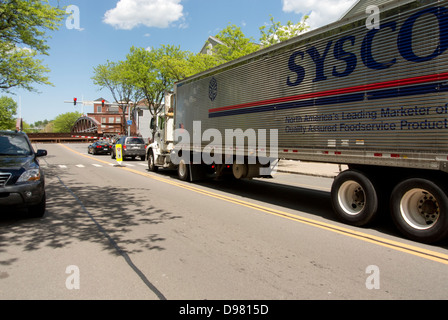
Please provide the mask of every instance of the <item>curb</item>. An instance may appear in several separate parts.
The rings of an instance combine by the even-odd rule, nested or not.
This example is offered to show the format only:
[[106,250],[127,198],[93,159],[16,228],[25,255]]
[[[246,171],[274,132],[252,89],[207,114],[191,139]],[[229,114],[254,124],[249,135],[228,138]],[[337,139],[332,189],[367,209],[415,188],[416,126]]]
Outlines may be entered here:
[[336,174],[325,174],[305,172],[300,172],[291,170],[283,169],[277,169],[277,172],[284,173],[302,175],[312,176],[316,177],[329,178],[334,178],[338,175]]

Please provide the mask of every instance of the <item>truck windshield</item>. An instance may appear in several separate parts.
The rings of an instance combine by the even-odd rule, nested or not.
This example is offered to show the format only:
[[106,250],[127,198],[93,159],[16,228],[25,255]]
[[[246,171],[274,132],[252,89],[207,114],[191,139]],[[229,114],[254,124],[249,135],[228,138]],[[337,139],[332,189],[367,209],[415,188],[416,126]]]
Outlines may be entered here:
[[25,156],[32,155],[32,151],[28,142],[24,136],[16,135],[0,135],[0,155],[17,156]]

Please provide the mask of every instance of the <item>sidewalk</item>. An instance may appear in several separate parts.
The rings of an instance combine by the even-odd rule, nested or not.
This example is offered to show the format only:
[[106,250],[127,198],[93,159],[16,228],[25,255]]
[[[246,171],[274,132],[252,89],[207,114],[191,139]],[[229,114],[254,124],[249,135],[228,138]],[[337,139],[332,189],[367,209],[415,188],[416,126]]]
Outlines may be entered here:
[[325,163],[320,163],[308,162],[296,160],[280,160],[277,170],[278,172],[287,173],[308,175],[322,177],[326,177],[333,178],[338,175],[340,171],[345,171],[348,167],[344,165]]

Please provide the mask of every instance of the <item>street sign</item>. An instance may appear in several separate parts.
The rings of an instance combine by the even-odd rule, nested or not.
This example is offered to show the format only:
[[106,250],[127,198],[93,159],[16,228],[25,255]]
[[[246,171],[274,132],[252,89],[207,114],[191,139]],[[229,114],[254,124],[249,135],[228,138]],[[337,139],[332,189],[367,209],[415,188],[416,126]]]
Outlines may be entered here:
[[130,125],[128,126],[132,125],[132,120],[127,120],[127,125]]

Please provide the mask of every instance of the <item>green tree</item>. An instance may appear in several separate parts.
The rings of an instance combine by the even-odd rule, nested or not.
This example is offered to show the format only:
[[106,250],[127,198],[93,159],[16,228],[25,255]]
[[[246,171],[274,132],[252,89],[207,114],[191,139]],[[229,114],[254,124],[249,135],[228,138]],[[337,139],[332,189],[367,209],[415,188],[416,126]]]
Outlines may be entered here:
[[39,132],[46,133],[50,133],[54,132],[54,121],[50,121],[50,122],[46,124],[44,129]]
[[38,130],[33,129],[27,122],[23,121],[22,122],[22,131],[28,134],[29,133],[38,133]]
[[153,49],[154,53],[155,63],[154,61],[155,67],[159,72],[159,76],[164,78],[167,86],[166,90],[170,90],[174,84],[175,81],[181,80],[198,72],[194,70],[194,66],[191,62],[194,56],[191,52],[186,51],[182,51],[179,46],[166,45],[162,45],[160,49]]
[[220,64],[220,63],[217,57],[213,55],[198,53],[200,54],[192,55],[189,58],[190,72],[189,76],[205,71],[214,67]]
[[148,49],[132,47],[126,61],[129,64],[132,75],[133,83],[138,90],[143,94],[145,104],[149,109],[150,113],[154,117],[162,111],[164,98],[166,92],[172,90],[175,82],[197,72],[192,69],[196,66],[191,62],[194,55],[186,51],[182,51],[179,46],[164,45],[157,49]]
[[17,109],[17,103],[11,98],[5,96],[1,96],[3,97],[0,97],[0,130],[11,130],[15,129],[16,121],[15,116]]
[[48,55],[49,46],[47,44],[47,32],[57,30],[66,12],[50,5],[47,0],[0,0],[0,89],[7,90],[15,87],[24,89],[30,91],[35,91],[33,84],[51,84],[46,74],[50,70],[42,64],[42,60],[36,58],[39,55]]
[[271,24],[269,27],[265,26],[260,27],[261,36],[260,41],[262,46],[265,47],[278,43],[282,42],[308,31],[309,27],[307,24],[307,20],[310,16],[304,16],[300,22],[295,24],[289,20],[286,25],[283,25],[279,22],[275,22],[273,17],[271,16],[270,20]]
[[215,36],[223,43],[218,45],[213,48],[213,53],[216,57],[220,63],[223,63],[234,60],[254,52],[260,49],[260,46],[254,42],[253,38],[247,38],[242,31],[241,28],[234,25],[229,25]]
[[155,54],[155,67],[158,71],[160,76],[165,77],[167,88],[164,90],[172,90],[174,83],[183,79],[214,67],[220,63],[215,55],[200,54],[194,54],[188,51],[182,51],[179,46],[166,45],[162,45],[161,48],[154,50]]
[[40,128],[44,128],[50,121],[46,119],[45,120],[41,120],[37,121],[30,125],[31,128],[35,128],[39,129]]
[[142,96],[141,92],[136,88],[132,81],[132,70],[129,65],[128,61],[111,62],[107,60],[107,63],[94,68],[94,76],[92,77],[93,83],[102,89],[108,89],[110,92],[116,103],[127,105],[132,101],[139,100]]
[[54,121],[53,122],[53,132],[58,133],[70,133],[72,128],[75,123],[82,115],[80,112],[67,112],[69,113],[62,114],[56,117]]
[[130,66],[132,83],[142,94],[145,102],[153,116],[158,114],[161,110],[165,93],[171,82],[173,74],[172,71],[161,72],[158,68],[161,64],[156,61],[163,55],[162,52],[165,49],[153,50],[149,50],[141,48],[132,47],[126,58]]
[[[142,90],[133,82],[133,70],[128,60],[124,61],[114,62],[107,61],[107,63],[94,68],[93,83],[103,89],[108,89],[111,93],[116,103],[122,107],[122,117],[126,116],[131,105],[131,101],[135,105],[143,96]],[[125,128],[126,124],[122,122],[123,133]]]

